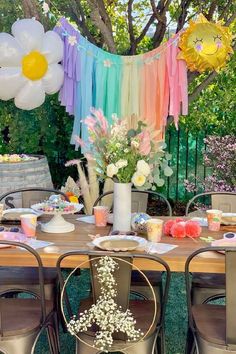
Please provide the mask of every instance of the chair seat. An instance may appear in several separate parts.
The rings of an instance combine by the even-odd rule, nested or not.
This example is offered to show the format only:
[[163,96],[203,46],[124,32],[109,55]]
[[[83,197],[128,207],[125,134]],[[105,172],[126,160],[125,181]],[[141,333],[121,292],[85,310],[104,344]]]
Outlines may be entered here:
[[[25,334],[35,330],[40,326],[41,314],[41,300],[35,299],[10,299],[0,298],[0,331],[2,332],[2,336],[5,337],[15,336]],[[46,313],[49,314],[53,309],[53,301],[46,301]]]
[[[0,286],[3,285],[9,285],[14,284],[25,285],[23,284],[35,285],[39,283],[38,270],[38,268],[34,267],[0,267]],[[48,284],[55,283],[57,280],[57,273],[56,268],[44,268],[44,284]]]
[[[162,272],[154,271],[144,271],[143,273],[145,274],[152,285],[153,286],[155,287],[160,285],[161,283],[162,285]],[[145,279],[139,271],[133,270],[131,274],[131,285],[134,286],[148,286],[148,285]]]
[[214,305],[205,304],[201,305],[196,305],[192,306],[192,311],[197,331],[202,338],[209,342],[214,343],[220,345],[225,345],[226,339],[226,307],[222,305]]
[[226,283],[225,278],[225,274],[204,273],[193,273],[192,281],[192,285],[193,287],[206,288],[225,289]]
[[[154,314],[154,301],[148,300],[130,300],[129,304],[129,308],[133,316],[136,321],[135,327],[145,334],[149,329],[152,323]],[[91,298],[80,301],[79,313],[81,313],[90,308],[92,307],[93,301]],[[149,332],[148,331],[148,336],[150,336],[155,330],[158,323],[160,319],[160,304],[157,303],[157,314],[154,322]],[[86,333],[94,336],[96,330],[94,328],[90,328],[92,329],[86,332]]]

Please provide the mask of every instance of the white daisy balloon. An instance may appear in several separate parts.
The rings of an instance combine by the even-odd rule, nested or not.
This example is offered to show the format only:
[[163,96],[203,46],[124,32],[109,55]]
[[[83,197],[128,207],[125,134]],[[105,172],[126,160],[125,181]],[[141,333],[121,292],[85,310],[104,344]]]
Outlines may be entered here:
[[14,98],[15,105],[21,109],[30,110],[40,106],[45,101],[45,93],[50,94],[56,93],[62,85],[64,77],[64,72],[62,67],[59,63],[63,57],[63,43],[58,34],[52,31],[45,32],[41,23],[33,19],[23,19],[15,22],[12,26],[12,35],[5,33],[0,33],[0,99],[7,100]]

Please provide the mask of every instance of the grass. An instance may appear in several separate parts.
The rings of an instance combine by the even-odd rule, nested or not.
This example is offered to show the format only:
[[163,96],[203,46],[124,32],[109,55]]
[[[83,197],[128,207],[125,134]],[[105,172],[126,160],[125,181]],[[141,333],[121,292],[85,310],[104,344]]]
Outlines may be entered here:
[[[166,354],[183,354],[184,352],[187,321],[186,299],[184,281],[184,277],[182,273],[172,273],[172,277],[166,316]],[[75,339],[69,334],[65,334],[61,331],[60,336],[61,348],[61,354],[73,354],[75,351]],[[86,296],[86,289],[88,289],[88,282],[89,278],[85,273],[82,277],[83,287],[78,288],[74,282],[69,285],[70,296],[74,296],[74,304],[82,292],[82,296]],[[49,354],[49,350],[47,342],[46,336],[42,335],[37,345],[35,354]]]

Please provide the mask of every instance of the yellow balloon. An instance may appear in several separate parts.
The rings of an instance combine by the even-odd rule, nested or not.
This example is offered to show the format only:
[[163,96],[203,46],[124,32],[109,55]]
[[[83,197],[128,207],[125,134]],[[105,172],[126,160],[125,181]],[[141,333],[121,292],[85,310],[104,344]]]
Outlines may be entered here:
[[225,65],[230,53],[234,52],[231,47],[232,35],[228,27],[222,26],[220,22],[216,23],[209,22],[201,13],[196,21],[190,21],[189,26],[180,36],[179,46],[181,50],[178,56],[178,59],[182,59],[186,61],[187,67],[192,71],[197,71],[202,72],[208,70],[218,70]]
[[48,63],[46,57],[42,54],[36,51],[33,51],[23,57],[22,62],[22,72],[24,76],[33,81],[41,79],[46,73],[48,69]]

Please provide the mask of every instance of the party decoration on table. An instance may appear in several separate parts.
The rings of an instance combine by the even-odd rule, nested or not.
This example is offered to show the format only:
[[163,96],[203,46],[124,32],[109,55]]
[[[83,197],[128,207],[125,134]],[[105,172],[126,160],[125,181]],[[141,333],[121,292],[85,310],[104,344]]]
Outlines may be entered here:
[[185,220],[181,218],[177,218],[172,220],[168,220],[164,225],[164,234],[168,236],[171,236],[177,238],[182,238],[186,237],[193,238],[197,238],[200,236],[202,229],[200,225],[197,221],[187,220],[189,221],[183,221]]
[[31,156],[24,154],[0,154],[0,163],[11,163],[22,162],[26,162],[36,160],[38,160],[38,157]]
[[143,334],[140,329],[135,329],[135,324],[136,322],[133,315],[129,309],[123,310],[118,305],[116,301],[117,291],[117,283],[114,274],[119,268],[118,263],[111,257],[106,256],[98,259],[95,265],[97,280],[100,285],[101,294],[98,298],[95,304],[91,306],[88,310],[79,314],[78,319],[76,315],[71,319],[67,326],[70,334],[75,335],[80,341],[79,332],[83,332],[95,325],[97,329],[95,333],[94,342],[94,347],[99,351],[107,352],[112,347],[114,339],[112,335],[116,332],[122,332],[127,336],[128,342],[142,339]]
[[73,214],[80,211],[84,206],[81,204],[64,201],[60,195],[53,195],[47,201],[40,203],[35,204],[30,207],[36,211],[40,211],[47,215],[53,215],[53,218],[49,222],[45,224],[41,224],[42,231],[52,233],[61,233],[74,231],[75,225],[66,221],[62,216],[68,214]]
[[50,94],[56,93],[62,85],[64,77],[64,72],[62,66],[58,63],[62,60],[63,54],[63,43],[58,34],[53,31],[49,31],[45,33],[42,24],[36,20],[32,19],[22,19],[15,22],[12,26],[12,35],[5,33],[0,33],[0,99],[7,100],[14,98],[15,105],[20,109],[29,110],[36,108],[43,104],[45,97],[45,93]]
[[110,178],[114,180],[114,193],[113,224],[114,230],[126,231],[130,229],[131,225],[131,186],[133,185],[138,189],[142,190],[155,189],[163,186],[165,182],[163,176],[171,176],[173,172],[169,165],[170,155],[164,151],[166,146],[163,142],[151,141],[151,135],[143,122],[139,122],[137,129],[128,130],[125,121],[117,118],[113,125],[109,126],[108,123],[101,110],[92,109],[92,115],[86,118],[84,122],[88,126],[89,139],[92,144],[88,144],[80,139],[78,139],[78,143],[84,147],[85,154],[89,159],[93,159],[95,163],[94,167],[99,177],[103,179]]
[[231,45],[232,41],[232,35],[228,27],[223,26],[221,22],[214,23],[208,21],[201,13],[195,21],[191,20],[190,19],[189,26],[180,36],[179,46],[182,50],[178,55],[178,59],[184,59],[188,67],[191,71],[195,71],[203,72],[207,70],[219,70],[225,65],[230,53],[233,52]]
[[132,218],[131,221],[131,226],[133,230],[139,233],[146,233],[147,231],[147,220],[151,219],[151,218],[148,214],[144,213],[135,213]]
[[79,186],[74,180],[73,178],[69,176],[66,181],[65,186],[63,186],[61,187],[61,191],[66,194],[69,199],[70,202],[74,203],[78,203],[79,199],[79,198],[81,194]]
[[[100,187],[99,182],[96,171],[95,172],[96,163],[93,159],[88,159],[86,164],[87,170],[85,172],[85,165],[82,160],[75,159],[68,161],[65,165],[66,167],[73,166],[77,166],[78,177],[78,181],[74,183],[79,186],[81,195],[83,199],[84,208],[85,210],[85,214],[89,215],[93,215],[93,206],[100,194]],[[105,193],[109,191],[113,191],[114,187],[114,183],[110,178],[106,178],[103,187],[102,193]],[[113,201],[112,195],[108,195],[101,200],[101,205],[106,205],[110,211]]]
[[75,116],[71,143],[79,147],[75,136],[81,136],[83,140],[88,141],[88,129],[82,120],[88,115],[91,107],[102,108],[110,126],[113,122],[113,113],[123,118],[136,114],[154,124],[155,128],[159,135],[159,140],[163,138],[168,115],[173,116],[176,126],[178,125],[178,118],[180,114],[186,115],[188,111],[188,97],[187,70],[185,61],[176,59],[179,52],[178,44],[179,33],[159,47],[147,53],[128,57],[109,53],[91,43],[74,27],[63,17],[53,30],[61,36],[65,46],[63,63],[65,75],[64,84],[60,91],[60,100],[62,105],[66,107],[67,112]]

